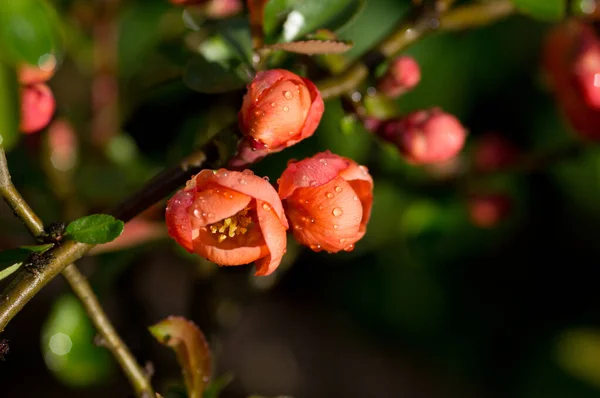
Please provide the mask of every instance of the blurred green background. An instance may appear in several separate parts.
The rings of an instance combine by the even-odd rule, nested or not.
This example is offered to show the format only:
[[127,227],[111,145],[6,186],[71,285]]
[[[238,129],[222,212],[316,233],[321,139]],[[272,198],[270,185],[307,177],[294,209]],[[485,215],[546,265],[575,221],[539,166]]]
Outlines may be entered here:
[[[316,134],[296,146],[266,159],[254,171],[275,181],[290,158],[300,159],[326,149],[367,165],[375,180],[374,207],[367,234],[353,252],[331,255],[300,249],[291,242],[282,269],[272,277],[253,278],[252,267],[220,268],[185,253],[164,235],[126,250],[95,254],[80,261],[121,335],[141,362],[152,361],[155,372],[154,386],[168,397],[181,397],[181,381],[174,355],[154,341],[145,328],[170,314],[186,316],[202,328],[211,342],[217,374],[234,376],[221,397],[290,395],[296,397],[454,397],[583,398],[600,396],[600,244],[600,148],[590,144],[575,155],[533,172],[495,174],[473,186],[438,183],[430,168],[408,166],[393,147],[375,140],[357,121],[345,115],[340,99],[326,101],[326,112]],[[79,141],[77,165],[68,171],[53,169],[45,131],[35,135],[10,137],[9,165],[16,185],[45,222],[67,220],[111,207],[161,169],[187,154],[236,117],[244,88],[221,94],[198,93],[188,87],[212,83],[212,79],[197,80],[200,71],[185,65],[197,53],[235,69],[248,57],[248,29],[244,13],[226,20],[206,21],[163,0],[86,1],[60,0],[50,2],[56,13],[18,9],[40,29],[32,37],[50,38],[56,28],[60,37],[49,45],[59,56],[60,69],[50,83],[57,100],[57,117],[70,119]],[[468,143],[458,162],[468,163],[477,138],[490,131],[500,132],[526,154],[572,144],[576,139],[559,113],[540,72],[540,47],[550,23],[516,15],[486,28],[430,35],[405,51],[422,66],[422,83],[397,101],[399,113],[437,106],[457,116],[469,131]],[[94,330],[61,278],[57,278],[12,321],[2,336],[10,342],[11,352],[0,366],[0,397],[75,397],[132,396],[126,381],[108,353],[94,345]],[[390,32],[411,8],[409,0],[367,0],[361,13],[348,24],[334,24],[340,37],[355,42],[347,56],[357,58]],[[469,218],[466,194],[472,190],[503,193],[512,199],[512,213],[493,229],[478,228]],[[0,249],[31,243],[27,233],[4,204],[0,208]],[[105,88],[98,77],[109,76],[109,117],[93,107],[93,98]],[[145,220],[161,228],[164,203],[145,215]],[[94,136],[95,128],[108,120],[121,128]],[[286,57],[283,65],[301,71],[304,57]],[[14,107],[5,101],[0,120],[14,119]],[[14,59],[5,45],[2,60]]]

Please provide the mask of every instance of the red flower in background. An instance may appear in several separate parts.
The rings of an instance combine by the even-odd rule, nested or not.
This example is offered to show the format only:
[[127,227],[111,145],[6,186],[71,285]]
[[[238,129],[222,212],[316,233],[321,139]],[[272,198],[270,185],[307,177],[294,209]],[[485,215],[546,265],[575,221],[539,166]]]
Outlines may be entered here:
[[392,61],[388,69],[377,85],[377,89],[387,96],[393,98],[398,97],[413,88],[419,83],[421,76],[420,68],[417,62],[412,57],[406,56],[401,56]]
[[185,188],[176,193],[169,201],[166,211],[166,219],[169,235],[190,253],[195,253],[220,265],[231,266],[256,262],[256,275],[269,275],[277,268],[286,249],[286,232],[288,225],[280,199],[271,184],[247,170],[243,172],[231,171],[221,169],[217,171],[204,170],[190,180]]
[[21,112],[20,131],[27,134],[35,133],[48,125],[52,118],[56,107],[54,96],[50,88],[46,84],[40,83],[39,84],[29,85],[22,87],[21,92]]
[[423,164],[443,162],[452,158],[458,154],[464,145],[466,137],[466,130],[457,118],[437,108],[427,110],[416,111],[400,119],[396,119],[384,122],[379,128],[378,133],[383,139],[395,144],[410,163],[417,164]]
[[237,167],[252,163],[270,153],[278,152],[310,136],[315,132],[324,111],[324,103],[318,90],[312,82],[286,70],[276,69],[257,73],[255,79],[249,84],[239,115],[240,128],[246,139],[241,142],[237,157],[231,164]]
[[343,250],[350,251],[354,248],[354,244],[364,236],[371,211],[373,199],[373,181],[366,168],[349,159],[341,157],[327,151],[297,162],[291,162],[278,181],[279,185],[279,194],[286,206],[286,213],[292,227],[292,233],[298,242],[309,247],[315,251],[323,250],[333,253]]

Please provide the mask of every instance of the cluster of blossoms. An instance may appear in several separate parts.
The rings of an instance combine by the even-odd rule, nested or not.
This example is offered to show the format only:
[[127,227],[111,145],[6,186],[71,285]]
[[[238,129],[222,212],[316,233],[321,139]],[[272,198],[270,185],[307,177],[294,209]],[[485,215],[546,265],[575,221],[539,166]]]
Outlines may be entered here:
[[[438,163],[447,161],[455,157],[463,147],[466,139],[466,130],[456,117],[443,111],[436,107],[431,109],[417,111],[401,117],[382,121],[370,118],[365,119],[365,126],[386,141],[396,145],[407,161],[412,164],[419,165]],[[421,76],[419,65],[412,57],[402,56],[393,60],[386,72],[379,81],[377,87],[378,91],[390,98],[396,98],[412,89],[419,83]]]
[[239,114],[240,127],[245,136],[240,143],[237,156],[229,163],[232,169],[204,170],[195,176],[169,200],[166,211],[166,220],[170,236],[188,251],[224,266],[240,265],[256,262],[256,275],[269,275],[277,268],[286,250],[288,229],[299,243],[317,251],[337,252],[353,250],[356,243],[364,236],[372,205],[373,181],[366,168],[351,160],[327,151],[300,161],[291,161],[279,179],[277,189],[266,179],[257,176],[250,170],[240,170],[268,154],[280,151],[310,136],[315,132],[324,111],[324,104],[319,92],[313,83],[288,71],[276,69],[258,73],[250,84]]
[[20,131],[26,134],[32,134],[42,129],[47,126],[52,118],[56,107],[53,93],[46,83],[54,74],[56,61],[54,57],[50,57],[42,66],[36,66],[24,64],[18,68],[18,79],[21,86],[20,94],[21,96],[21,112]]

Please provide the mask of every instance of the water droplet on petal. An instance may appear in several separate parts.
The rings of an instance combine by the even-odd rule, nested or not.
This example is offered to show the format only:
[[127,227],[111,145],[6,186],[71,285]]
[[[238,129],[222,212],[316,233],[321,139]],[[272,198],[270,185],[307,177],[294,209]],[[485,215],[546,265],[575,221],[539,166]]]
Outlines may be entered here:
[[341,208],[337,207],[332,210],[332,214],[337,217],[341,216],[343,214],[343,210]]
[[209,218],[213,218],[214,216],[214,214],[212,213],[208,213],[207,217]]
[[353,250],[354,250],[355,247],[354,244],[352,244],[348,245],[348,246],[344,248],[344,251],[349,252]]
[[309,185],[312,187],[318,187],[319,185],[318,181],[311,181]]
[[293,94],[289,91],[285,91],[284,93],[284,97],[287,99],[291,99],[293,98]]
[[288,134],[291,136],[295,134],[294,131],[290,131]]
[[271,107],[275,107],[276,105],[276,103],[275,102],[271,102],[270,106],[271,104]]
[[284,112],[288,112],[289,111],[289,107],[287,106],[285,106],[282,108]]
[[241,179],[240,178],[239,183],[243,185],[247,185],[247,181],[245,179]]
[[294,228],[296,230],[302,230],[302,227],[299,225],[295,225]]
[[[243,171],[242,172],[243,174],[248,175],[254,175],[254,172],[252,170],[246,169]],[[266,145],[265,146],[266,148]]]
[[333,226],[334,229],[338,229],[339,227],[339,225],[335,224]]
[[313,223],[315,223],[315,219],[314,218],[310,218],[310,222]]
[[202,215],[202,217],[207,217],[207,213],[203,212]]
[[313,251],[318,252],[322,250],[322,246],[318,244],[314,244],[309,246]]
[[197,209],[196,208],[193,212],[193,214],[196,218],[200,218],[201,214],[199,210]]
[[344,238],[342,238],[339,240],[341,244],[342,243],[343,243],[347,240]]
[[270,178],[268,176],[264,176],[263,179],[268,182],[270,181]]
[[357,201],[358,200],[358,196],[356,195],[354,195],[353,198],[353,200]]
[[317,208],[320,210],[323,210],[324,208],[325,207],[321,205]]
[[335,191],[339,193],[342,192],[342,187],[340,186],[336,186],[335,189]]
[[269,204],[265,203],[264,202],[262,206],[263,208],[263,209],[267,211],[271,210],[271,208]]
[[327,192],[326,195],[327,198],[330,199],[334,197],[334,194],[330,192]]
[[324,159],[320,159],[319,161],[322,165],[327,166],[328,164],[326,160]]

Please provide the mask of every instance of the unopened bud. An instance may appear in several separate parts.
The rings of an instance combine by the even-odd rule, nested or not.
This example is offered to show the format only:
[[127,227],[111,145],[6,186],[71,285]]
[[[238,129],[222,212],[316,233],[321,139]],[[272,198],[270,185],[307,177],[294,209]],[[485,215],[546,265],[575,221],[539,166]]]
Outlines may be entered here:
[[474,225],[481,228],[492,228],[508,216],[511,210],[511,201],[507,196],[500,194],[487,194],[485,195],[476,195],[469,198],[468,203],[469,217]]
[[20,129],[23,133],[28,134],[34,133],[46,127],[50,121],[55,111],[55,100],[52,91],[45,83],[23,86],[21,93],[21,116]]
[[414,88],[419,83],[421,76],[420,68],[418,64],[413,58],[406,56],[401,56],[392,61],[387,71],[378,84],[378,90],[389,97],[395,98]]

